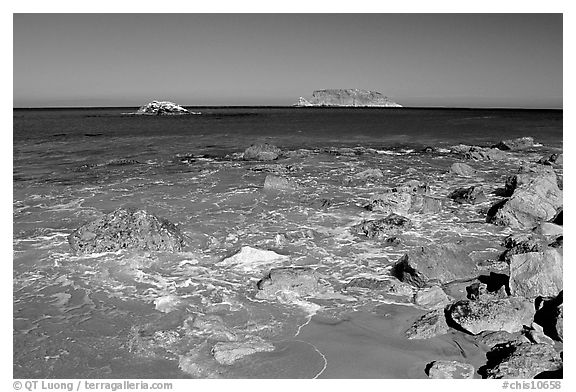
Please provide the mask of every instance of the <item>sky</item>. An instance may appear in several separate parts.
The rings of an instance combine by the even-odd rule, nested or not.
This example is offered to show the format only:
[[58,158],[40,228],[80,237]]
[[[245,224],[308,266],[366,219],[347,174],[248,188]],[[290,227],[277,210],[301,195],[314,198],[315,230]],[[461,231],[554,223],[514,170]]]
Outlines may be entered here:
[[169,100],[185,106],[220,105],[292,105],[300,96],[309,97],[313,90],[331,88],[357,88],[378,91],[405,106],[494,107],[561,108],[563,103],[562,54],[562,14],[15,14],[13,18],[13,107],[88,106],[138,106],[153,100]]

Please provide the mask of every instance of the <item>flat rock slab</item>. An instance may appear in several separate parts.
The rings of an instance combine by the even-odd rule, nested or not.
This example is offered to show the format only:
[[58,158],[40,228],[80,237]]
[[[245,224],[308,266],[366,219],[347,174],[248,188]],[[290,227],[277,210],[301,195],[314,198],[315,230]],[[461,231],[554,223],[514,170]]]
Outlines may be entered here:
[[212,349],[212,353],[217,362],[223,365],[231,365],[240,359],[259,352],[272,352],[275,348],[273,344],[258,340],[250,340],[243,342],[217,342]]
[[563,367],[561,355],[551,345],[545,344],[519,343],[505,344],[495,346],[487,355],[488,361],[487,365],[480,370],[485,378],[497,379],[508,378],[530,379],[544,372],[559,371]]
[[502,299],[494,299],[490,300],[486,299],[473,301],[469,300],[461,300],[454,303],[448,307],[447,314],[450,319],[464,330],[474,335],[478,334],[485,331],[505,331],[512,333],[522,330],[524,325],[528,326],[531,325],[535,312],[534,306],[532,302],[522,298],[513,297]]
[[403,256],[393,265],[391,274],[401,281],[411,284],[417,287],[426,287],[429,281],[433,281],[441,283],[447,283],[455,280],[462,279],[472,278],[476,276],[477,272],[475,264],[468,254],[460,247],[454,244],[446,244],[442,245],[432,245],[415,249],[410,251]]
[[543,297],[556,296],[563,288],[563,257],[559,251],[553,248],[538,252],[532,252],[512,255],[510,258],[510,280],[509,285],[511,294],[528,298],[534,298],[538,296],[545,296]]
[[89,253],[112,252],[124,249],[152,251],[180,252],[185,246],[185,240],[179,229],[173,224],[164,219],[157,217],[142,210],[129,210],[120,208],[80,227],[68,236],[68,241],[73,251],[80,253]]
[[428,378],[437,379],[472,379],[474,376],[475,370],[474,366],[466,363],[462,363],[457,361],[452,361],[438,360],[440,361],[435,361],[430,364],[427,371]]

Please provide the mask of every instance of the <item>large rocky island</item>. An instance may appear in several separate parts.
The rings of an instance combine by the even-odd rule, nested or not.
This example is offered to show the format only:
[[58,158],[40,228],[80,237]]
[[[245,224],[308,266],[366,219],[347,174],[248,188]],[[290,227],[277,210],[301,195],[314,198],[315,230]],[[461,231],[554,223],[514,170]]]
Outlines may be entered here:
[[326,89],[324,90],[315,90],[310,100],[300,97],[294,106],[302,107],[317,106],[342,107],[401,107],[403,106],[393,101],[379,92],[359,89]]
[[202,114],[198,112],[192,112],[172,102],[168,101],[158,101],[154,100],[154,101],[140,107],[137,112],[131,113],[122,113],[128,115],[151,115],[155,116],[160,115],[175,115],[198,114]]

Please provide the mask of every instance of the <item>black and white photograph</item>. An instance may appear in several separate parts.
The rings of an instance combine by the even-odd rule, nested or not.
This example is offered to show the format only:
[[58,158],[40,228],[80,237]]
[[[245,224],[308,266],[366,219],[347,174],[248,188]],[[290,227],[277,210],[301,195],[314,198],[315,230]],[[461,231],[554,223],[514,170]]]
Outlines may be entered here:
[[561,390],[563,383],[563,193],[564,185],[563,78],[563,12],[451,13],[309,12],[181,12],[175,7],[162,12],[13,13],[13,105],[11,141],[12,173],[12,231],[12,378],[6,390],[72,390],[111,389],[97,380],[141,380],[122,389],[171,389],[168,384],[144,385],[151,380],[230,379],[476,379],[511,379],[490,388]]

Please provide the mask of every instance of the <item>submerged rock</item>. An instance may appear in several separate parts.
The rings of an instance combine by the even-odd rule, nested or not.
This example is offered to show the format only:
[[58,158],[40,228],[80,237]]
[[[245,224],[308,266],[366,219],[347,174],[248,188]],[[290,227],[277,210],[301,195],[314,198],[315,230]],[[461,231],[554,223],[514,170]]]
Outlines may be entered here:
[[407,215],[412,205],[412,195],[405,192],[398,193],[394,192],[395,193],[385,193],[372,196],[368,204],[363,207],[370,211],[381,212],[387,214],[392,214]]
[[223,318],[216,314],[203,315],[199,314],[188,318],[185,324],[186,331],[193,336],[199,336],[208,337],[213,340],[228,342],[234,342],[238,340],[237,334],[225,324]]
[[447,314],[452,321],[467,332],[476,335],[484,331],[506,331],[512,333],[522,330],[524,325],[531,325],[535,312],[534,305],[529,301],[522,298],[513,297],[503,299],[481,300],[472,301],[470,300],[461,300],[454,303],[448,307]]
[[531,252],[512,255],[510,258],[510,280],[509,285],[511,294],[528,298],[534,298],[538,296],[555,296],[563,289],[563,258],[559,251],[553,248],[538,252]]
[[460,176],[467,177],[471,177],[475,175],[476,175],[477,171],[475,169],[468,165],[464,163],[457,162],[453,164],[452,165],[450,169],[451,172]]
[[451,192],[447,197],[459,204],[476,204],[485,202],[487,199],[481,187],[472,186],[468,188],[459,188]]
[[216,265],[223,266],[229,266],[244,270],[258,269],[263,265],[268,265],[272,263],[280,262],[288,260],[288,256],[279,254],[273,251],[263,250],[244,245],[237,253],[224,259]]
[[443,199],[438,198],[425,195],[416,194],[411,196],[411,205],[408,213],[419,213],[423,214],[432,213],[437,213],[442,211],[444,204]]
[[73,251],[81,253],[89,253],[112,252],[125,249],[152,251],[180,252],[185,246],[184,237],[176,226],[164,219],[157,217],[142,210],[129,210],[120,208],[80,227],[69,235],[68,240]]
[[256,144],[249,147],[244,151],[243,158],[245,160],[268,161],[272,161],[278,159],[281,149],[273,145],[266,143],[261,144]]
[[201,114],[197,113],[191,112],[176,104],[172,102],[166,101],[153,101],[139,108],[137,112],[133,114],[140,115],[171,115],[194,114]]
[[295,106],[330,106],[363,107],[402,107],[398,103],[394,102],[387,97],[378,92],[358,89],[328,89],[324,90],[318,90],[314,91],[310,100],[300,97]]
[[392,295],[409,296],[413,296],[413,287],[394,278],[388,279],[381,279],[369,277],[357,277],[350,280],[344,287],[346,290],[355,289],[365,289],[376,292],[379,291],[385,292]]
[[475,369],[472,365],[466,363],[462,363],[457,361],[451,361],[439,360],[431,363],[427,366],[427,374],[429,378],[436,379],[471,379],[474,377]]
[[271,191],[291,192],[300,189],[300,185],[294,180],[290,178],[277,176],[270,174],[266,176],[264,183],[264,190]]
[[562,369],[562,359],[560,355],[551,345],[545,344],[517,343],[501,344],[494,347],[487,355],[488,363],[478,371],[486,378],[491,378],[495,379],[510,378],[531,379],[544,372],[558,371]]
[[502,150],[520,150],[529,148],[534,146],[534,141],[533,137],[520,137],[522,138],[510,139],[501,141],[497,144],[492,147]]
[[273,344],[256,339],[252,339],[242,342],[219,342],[215,344],[212,350],[212,353],[217,362],[223,365],[232,365],[241,358],[260,352],[269,352],[274,351],[275,348]]
[[275,299],[279,296],[298,297],[303,297],[326,292],[327,288],[320,283],[320,277],[313,269],[305,267],[282,267],[273,269],[264,277],[258,281],[257,285],[258,291],[255,297],[263,299]]
[[365,221],[351,228],[352,233],[370,238],[386,239],[399,234],[411,228],[411,221],[407,218],[393,213],[382,219]]
[[475,277],[477,274],[475,263],[463,249],[454,244],[444,244],[442,245],[432,245],[424,247],[419,247],[410,251],[403,256],[393,265],[391,274],[401,281],[411,284],[417,287],[425,287],[429,281],[444,283],[459,279],[466,279]]
[[443,309],[436,309],[425,314],[415,321],[409,329],[405,333],[408,339],[427,339],[448,333],[449,327],[446,321],[445,314]]
[[355,185],[359,185],[368,182],[374,182],[384,178],[383,172],[379,169],[368,169],[361,172],[351,176],[345,177],[343,180],[343,184],[348,186]]

